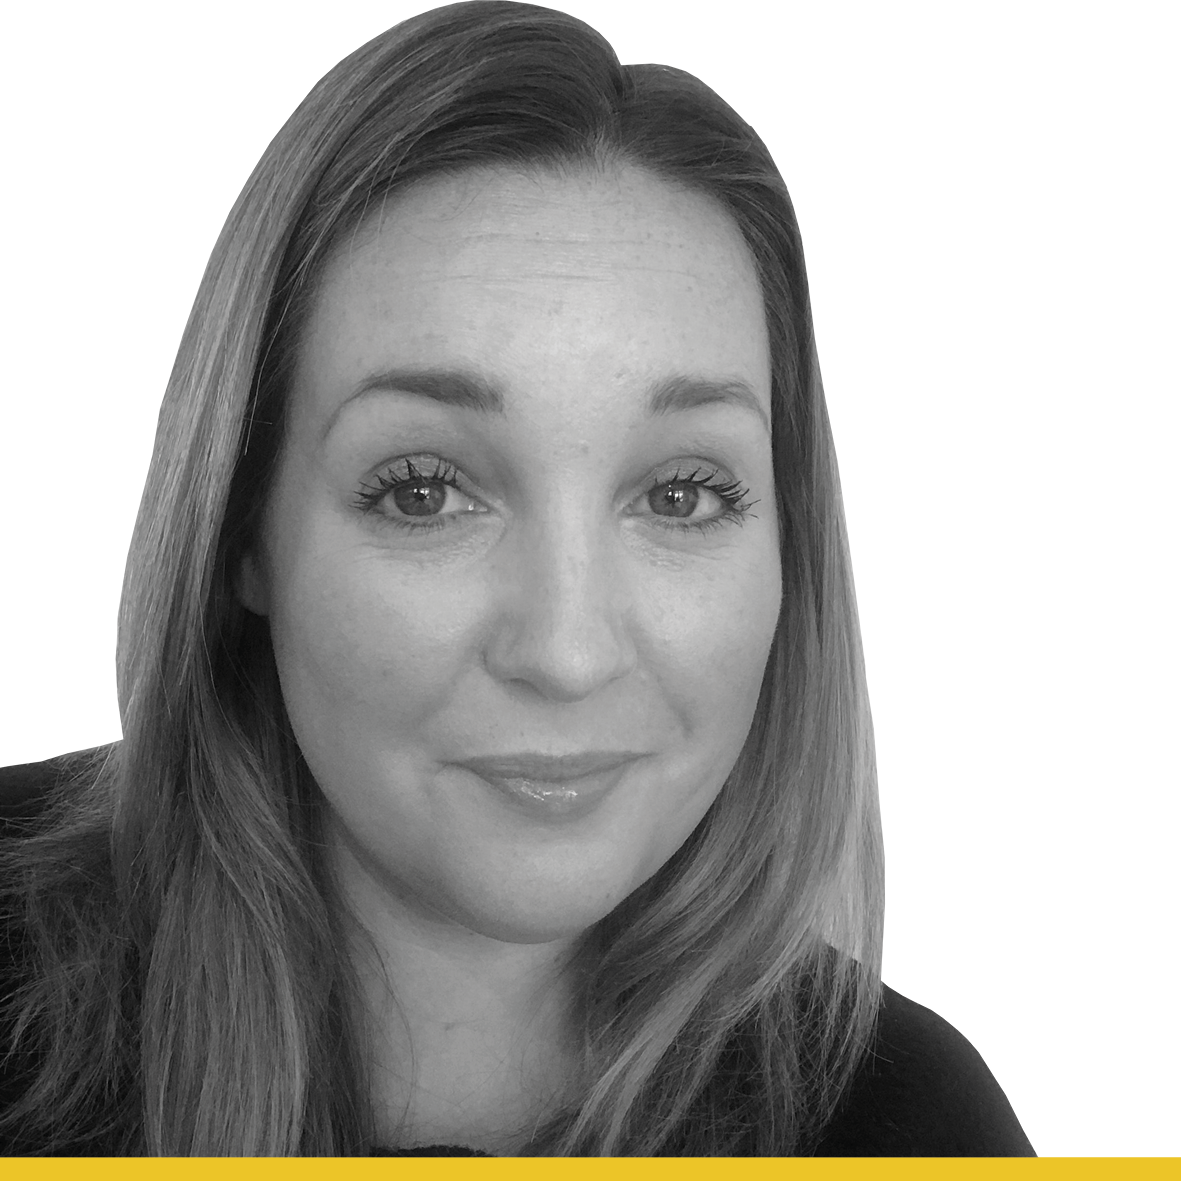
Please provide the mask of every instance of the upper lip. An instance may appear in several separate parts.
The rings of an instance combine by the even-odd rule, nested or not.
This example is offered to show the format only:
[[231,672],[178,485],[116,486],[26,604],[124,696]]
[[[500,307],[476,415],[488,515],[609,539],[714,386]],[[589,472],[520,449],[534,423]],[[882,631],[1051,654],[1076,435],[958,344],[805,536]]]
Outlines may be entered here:
[[470,759],[459,763],[482,776],[501,779],[515,778],[553,782],[562,782],[613,769],[629,761],[642,757],[641,753],[626,751],[593,751],[559,756],[552,756],[529,752]]

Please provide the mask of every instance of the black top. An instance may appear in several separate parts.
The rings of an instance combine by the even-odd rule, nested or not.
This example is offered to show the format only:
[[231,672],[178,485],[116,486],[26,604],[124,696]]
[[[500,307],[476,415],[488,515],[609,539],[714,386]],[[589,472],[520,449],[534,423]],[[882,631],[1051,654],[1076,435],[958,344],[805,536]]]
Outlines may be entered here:
[[[884,986],[876,1043],[834,1119],[828,1124],[814,1154],[827,1157],[910,1156],[947,1157],[976,1156],[1036,1156],[1003,1091],[974,1047],[950,1024],[930,1010]],[[462,1146],[436,1146],[406,1150],[375,1149],[373,1155],[436,1156],[486,1155]]]
[[[814,1154],[822,1156],[1034,1156],[1034,1152],[1003,1091],[976,1050],[954,1027],[930,1010],[884,987],[875,1043],[835,1117],[829,1123]],[[0,837],[15,831],[10,820],[35,814],[44,789],[60,771],[64,760],[0,768]],[[376,1147],[371,1155],[436,1156],[480,1156],[485,1154],[460,1146],[432,1146],[401,1150]],[[0,1075],[0,1096],[12,1096],[17,1081],[10,1068]],[[12,967],[4,964],[3,980],[12,981]],[[3,991],[6,996],[13,985],[4,982]],[[0,1060],[8,1047],[0,1045]]]

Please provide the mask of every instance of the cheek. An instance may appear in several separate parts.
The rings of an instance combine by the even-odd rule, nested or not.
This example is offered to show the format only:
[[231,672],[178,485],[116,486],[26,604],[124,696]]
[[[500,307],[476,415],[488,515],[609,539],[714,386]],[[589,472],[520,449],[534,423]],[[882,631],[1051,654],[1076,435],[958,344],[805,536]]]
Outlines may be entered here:
[[432,708],[452,676],[461,652],[464,614],[471,610],[442,587],[392,571],[380,554],[324,552],[316,556],[305,554],[300,562],[289,568],[284,593],[272,614],[272,633],[285,695],[310,704],[335,727],[346,714],[348,727],[366,717],[380,716],[384,723],[415,719]]
[[748,724],[756,704],[779,613],[781,598],[781,573],[777,555],[752,553],[747,560],[738,560],[698,574],[697,578],[665,581],[654,601],[660,602],[655,630],[666,653],[676,653],[678,670],[685,686],[696,685],[699,708],[707,704],[713,715],[709,724],[716,728]]

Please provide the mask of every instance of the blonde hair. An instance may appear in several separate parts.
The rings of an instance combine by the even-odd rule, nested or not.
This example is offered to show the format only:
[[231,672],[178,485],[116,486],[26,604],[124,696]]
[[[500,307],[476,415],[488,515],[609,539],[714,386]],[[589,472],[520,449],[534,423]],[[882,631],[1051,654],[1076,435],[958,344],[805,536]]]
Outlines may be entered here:
[[622,66],[603,37],[571,15],[531,5],[480,0],[445,6],[406,20],[351,54],[318,83],[268,147],[226,221],[200,286],[161,408],[155,448],[130,551],[119,618],[118,683],[124,738],[61,781],[37,830],[2,852],[5,911],[19,936],[25,982],[8,1004],[13,1044],[41,1054],[28,1091],[0,1121],[37,1151],[174,1155],[343,1155],[368,1152],[374,1132],[360,1041],[359,987],[341,942],[343,912],[324,867],[320,797],[288,725],[264,622],[236,602],[230,572],[256,530],[281,440],[292,349],[325,258],[379,201],[420,179],[477,167],[566,170],[631,166],[712,198],[735,219],[758,267],[772,349],[773,453],[785,599],[748,741],[712,809],[661,871],[588,934],[583,1004],[588,1087],[538,1134],[528,1152],[557,1155],[782,1155],[807,1151],[846,1088],[871,1038],[880,987],[883,875],[872,730],[836,458],[818,369],[800,235],[785,184],[760,138],[717,94],[689,74],[661,65]]

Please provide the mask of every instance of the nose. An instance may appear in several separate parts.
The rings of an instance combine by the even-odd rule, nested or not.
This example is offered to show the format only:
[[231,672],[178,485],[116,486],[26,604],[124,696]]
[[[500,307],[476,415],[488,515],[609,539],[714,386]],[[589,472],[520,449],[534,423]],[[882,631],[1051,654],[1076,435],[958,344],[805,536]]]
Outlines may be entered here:
[[522,532],[517,544],[505,546],[496,570],[496,620],[484,659],[489,672],[501,682],[524,682],[550,701],[569,703],[585,699],[635,667],[636,655],[630,627],[635,601],[628,572],[607,530],[596,531],[588,520],[577,526],[567,514],[564,520],[556,516]]

